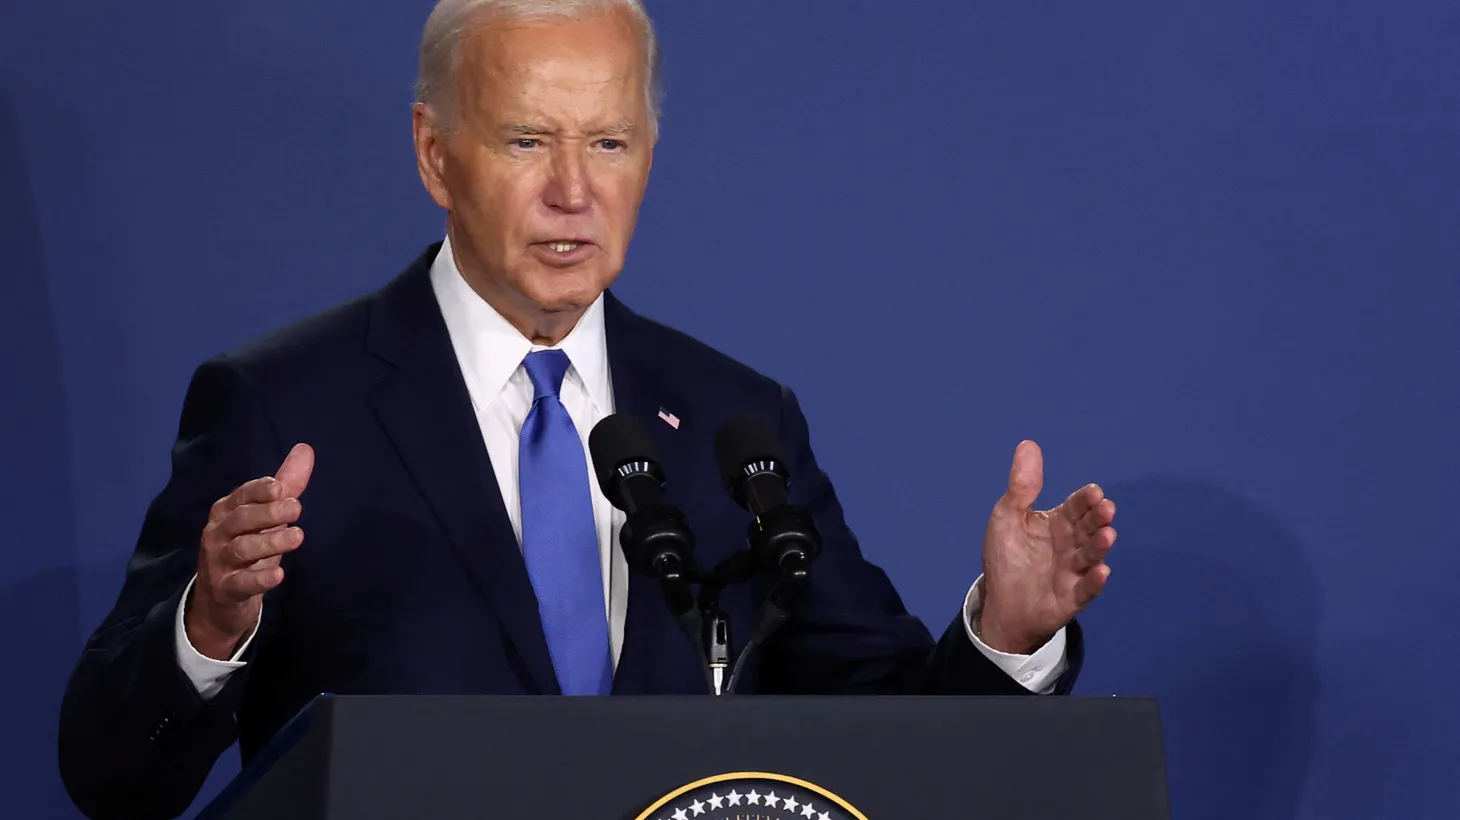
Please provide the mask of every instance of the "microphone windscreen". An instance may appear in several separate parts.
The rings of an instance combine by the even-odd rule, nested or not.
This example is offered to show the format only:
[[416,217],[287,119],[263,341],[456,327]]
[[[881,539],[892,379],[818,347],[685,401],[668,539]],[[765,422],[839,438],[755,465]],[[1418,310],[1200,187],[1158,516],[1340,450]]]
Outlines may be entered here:
[[589,437],[589,448],[597,479],[604,495],[612,500],[615,496],[612,489],[616,469],[627,461],[650,461],[657,467],[660,462],[659,452],[646,428],[637,418],[625,413],[616,413],[603,418],[592,430]]
[[780,442],[772,428],[759,416],[743,415],[729,419],[718,428],[714,443],[716,459],[726,490],[738,498],[740,489],[739,485],[745,478],[745,464],[758,461],[776,461],[784,471],[787,464]]

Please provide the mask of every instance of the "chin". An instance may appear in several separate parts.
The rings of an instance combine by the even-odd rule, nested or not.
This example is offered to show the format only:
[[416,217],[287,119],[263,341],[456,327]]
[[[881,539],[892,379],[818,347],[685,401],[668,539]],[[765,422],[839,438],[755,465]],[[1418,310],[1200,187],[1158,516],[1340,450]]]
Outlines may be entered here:
[[588,282],[581,285],[565,286],[540,286],[532,288],[525,293],[538,309],[548,312],[560,312],[586,309],[596,300],[604,288],[594,286]]
[[547,269],[534,272],[529,281],[525,293],[539,309],[552,312],[582,310],[590,306],[614,279],[598,270],[573,270]]

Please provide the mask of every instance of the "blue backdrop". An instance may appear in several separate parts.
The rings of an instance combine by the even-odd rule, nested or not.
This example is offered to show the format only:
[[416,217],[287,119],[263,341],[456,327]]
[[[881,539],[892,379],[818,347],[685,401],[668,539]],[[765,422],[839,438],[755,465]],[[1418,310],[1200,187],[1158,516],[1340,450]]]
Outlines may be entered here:
[[[1460,7],[1451,0],[1036,3],[661,0],[653,3],[669,68],[665,133],[621,294],[638,310],[676,325],[798,388],[818,447],[870,556],[887,568],[915,612],[940,625],[978,571],[978,538],[1020,437],[1045,446],[1049,504],[1085,481],[1101,481],[1120,506],[1111,585],[1087,617],[1090,657],[1080,692],[1155,695],[1163,702],[1177,818],[1442,818],[1460,811],[1457,598],[1460,534]],[[149,4],[8,2],[0,10],[0,339],[4,357],[1,618],[7,649],[0,681],[0,815],[73,818],[55,767],[55,724],[63,683],[85,636],[110,607],[147,502],[162,485],[182,394],[193,366],[216,351],[385,282],[440,234],[442,218],[420,187],[411,154],[408,115],[416,42],[429,2],[362,3],[351,0],[158,1]],[[230,752],[208,794],[237,768]]]

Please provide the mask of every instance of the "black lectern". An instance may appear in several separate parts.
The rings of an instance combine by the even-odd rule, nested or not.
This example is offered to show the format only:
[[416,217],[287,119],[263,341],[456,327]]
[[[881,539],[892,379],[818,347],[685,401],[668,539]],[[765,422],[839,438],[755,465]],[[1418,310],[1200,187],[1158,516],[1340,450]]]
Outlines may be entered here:
[[211,820],[455,820],[459,818],[550,818],[554,820],[944,820],[951,817],[973,820],[1168,820],[1169,812],[1159,715],[1155,702],[1140,698],[996,697],[355,697],[322,696],[306,707],[199,817]]

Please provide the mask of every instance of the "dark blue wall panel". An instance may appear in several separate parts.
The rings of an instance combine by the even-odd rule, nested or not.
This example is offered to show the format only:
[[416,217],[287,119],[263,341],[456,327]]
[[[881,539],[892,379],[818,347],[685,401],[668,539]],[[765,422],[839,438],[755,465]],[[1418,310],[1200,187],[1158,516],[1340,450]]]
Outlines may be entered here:
[[[1081,692],[1158,695],[1167,724],[1174,807],[1179,818],[1450,817],[1460,810],[1456,581],[1460,560],[1460,8],[1452,2],[1118,2],[1097,4],[656,1],[669,74],[664,136],[621,295],[641,311],[679,326],[798,388],[820,453],[872,558],[887,567],[915,612],[942,625],[978,570],[978,537],[1021,437],[1045,446],[1049,504],[1085,481],[1100,481],[1121,506],[1111,585],[1087,617],[1091,653]],[[3,357],[0,621],[10,647],[0,685],[5,816],[75,818],[55,773],[55,721],[62,685],[84,637],[110,606],[146,504],[163,483],[180,400],[192,367],[212,353],[385,282],[439,234],[443,221],[416,180],[407,120],[417,36],[430,5],[310,0],[162,3],[7,3],[0,12],[0,340]],[[230,754],[209,792],[237,767]]]

